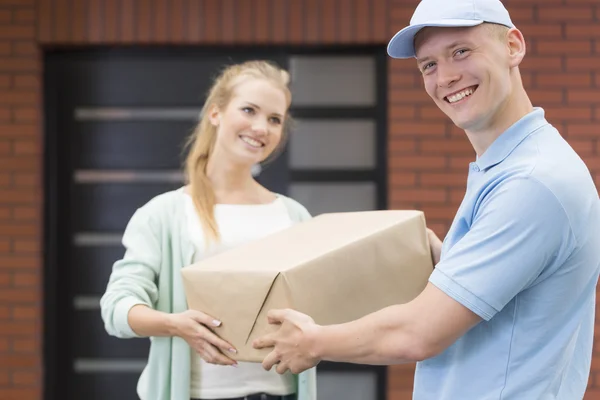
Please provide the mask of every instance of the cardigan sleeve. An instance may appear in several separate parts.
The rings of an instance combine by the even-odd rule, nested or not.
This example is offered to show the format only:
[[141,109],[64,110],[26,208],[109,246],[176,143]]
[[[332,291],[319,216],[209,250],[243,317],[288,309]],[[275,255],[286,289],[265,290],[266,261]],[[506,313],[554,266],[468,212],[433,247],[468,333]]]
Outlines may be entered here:
[[309,212],[302,204],[295,200],[287,196],[279,195],[283,198],[291,218],[295,222],[300,222],[305,221],[312,218],[311,214]]
[[124,257],[114,263],[106,290],[100,301],[101,314],[106,330],[110,335],[122,338],[140,337],[130,327],[128,321],[129,310],[135,305],[142,304],[153,309],[158,297],[158,289],[156,283],[161,264],[161,250],[156,227],[151,219],[147,209],[143,207],[137,210],[131,218],[126,227],[122,240],[125,250]]

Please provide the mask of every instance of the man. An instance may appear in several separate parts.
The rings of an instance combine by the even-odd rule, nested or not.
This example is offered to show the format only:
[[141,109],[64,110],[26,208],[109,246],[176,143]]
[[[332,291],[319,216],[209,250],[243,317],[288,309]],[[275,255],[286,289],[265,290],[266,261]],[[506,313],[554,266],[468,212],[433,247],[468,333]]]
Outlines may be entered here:
[[291,310],[273,310],[269,317],[272,324],[281,324],[278,330],[255,341],[256,348],[274,347],[262,364],[267,369],[302,371],[323,360],[369,364],[393,364],[418,361],[414,385],[414,400],[558,399],[571,400],[583,398],[589,373],[593,340],[596,284],[600,267],[600,208],[597,191],[586,165],[546,120],[542,109],[533,107],[522,84],[518,68],[526,53],[524,38],[499,0],[423,0],[415,11],[409,26],[397,33],[389,43],[388,54],[395,58],[416,58],[426,91],[439,108],[459,127],[464,130],[478,157],[469,166],[466,194],[443,244],[430,232],[433,257],[437,264],[424,291],[409,304],[392,306],[345,324],[318,327],[310,317]]

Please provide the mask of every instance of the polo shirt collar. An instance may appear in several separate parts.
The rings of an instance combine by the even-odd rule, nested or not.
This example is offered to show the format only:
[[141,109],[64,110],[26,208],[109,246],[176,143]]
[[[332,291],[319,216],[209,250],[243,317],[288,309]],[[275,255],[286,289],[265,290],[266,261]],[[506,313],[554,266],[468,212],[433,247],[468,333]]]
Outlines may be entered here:
[[481,157],[478,157],[476,161],[479,170],[485,170],[501,162],[526,138],[535,131],[548,123],[545,118],[545,114],[543,109],[539,107],[534,107],[534,109],[511,126],[494,141]]

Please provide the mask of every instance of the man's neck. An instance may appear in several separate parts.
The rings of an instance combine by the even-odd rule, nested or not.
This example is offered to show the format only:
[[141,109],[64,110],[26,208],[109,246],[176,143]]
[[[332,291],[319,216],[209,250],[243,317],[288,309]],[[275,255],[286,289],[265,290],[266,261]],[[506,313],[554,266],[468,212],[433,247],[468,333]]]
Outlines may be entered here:
[[524,90],[519,96],[515,96],[507,101],[506,105],[498,111],[483,129],[465,130],[467,136],[478,156],[481,157],[497,138],[518,121],[532,111],[533,107],[531,102]]

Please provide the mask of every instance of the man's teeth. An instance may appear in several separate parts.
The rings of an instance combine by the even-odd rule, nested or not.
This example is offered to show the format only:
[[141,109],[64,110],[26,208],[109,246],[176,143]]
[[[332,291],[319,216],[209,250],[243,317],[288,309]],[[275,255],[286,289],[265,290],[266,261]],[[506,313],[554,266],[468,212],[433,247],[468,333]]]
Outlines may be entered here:
[[474,92],[474,89],[470,88],[462,91],[458,93],[447,97],[448,101],[452,103],[456,102],[470,95]]
[[263,145],[261,142],[251,138],[245,136],[241,136],[241,139],[245,142],[254,147],[258,147],[257,148],[264,146]]

